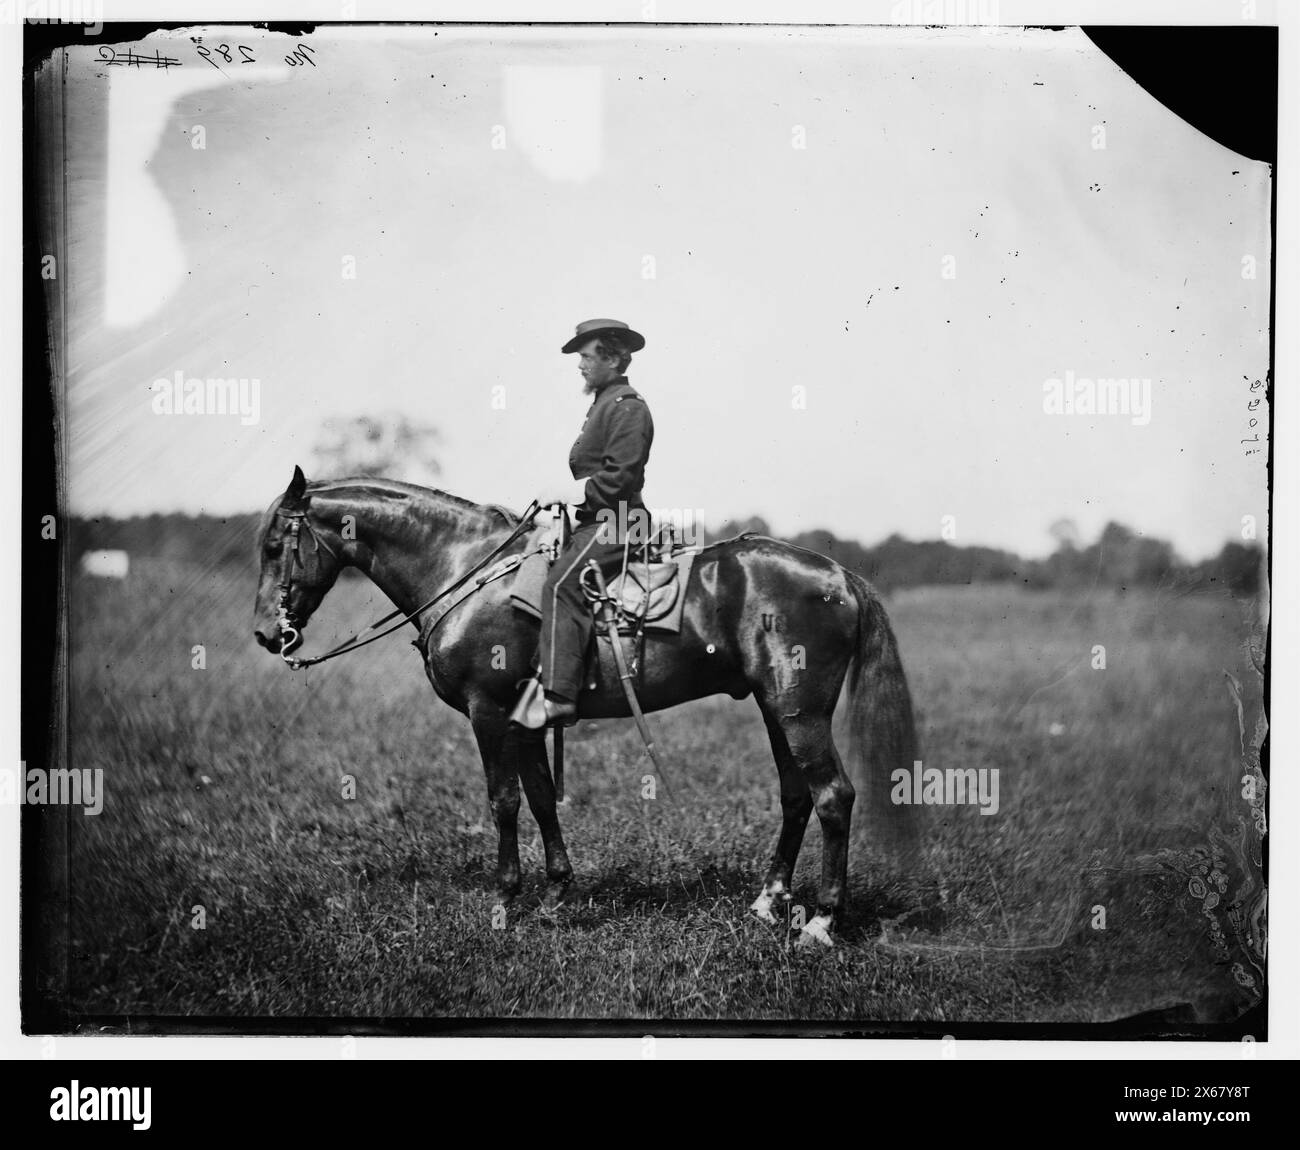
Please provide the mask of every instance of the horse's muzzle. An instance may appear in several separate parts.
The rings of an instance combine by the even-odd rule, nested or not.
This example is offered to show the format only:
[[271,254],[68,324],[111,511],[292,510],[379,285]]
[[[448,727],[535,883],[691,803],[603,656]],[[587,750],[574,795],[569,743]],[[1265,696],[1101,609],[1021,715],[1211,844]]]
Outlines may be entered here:
[[302,628],[287,616],[272,626],[257,626],[254,630],[254,637],[257,644],[272,653],[286,657],[299,648],[303,643]]
[[259,627],[254,629],[254,637],[257,644],[271,653],[278,655],[287,655],[298,649],[304,641],[299,629],[293,628],[290,633],[287,643],[281,633],[276,630],[265,630]]

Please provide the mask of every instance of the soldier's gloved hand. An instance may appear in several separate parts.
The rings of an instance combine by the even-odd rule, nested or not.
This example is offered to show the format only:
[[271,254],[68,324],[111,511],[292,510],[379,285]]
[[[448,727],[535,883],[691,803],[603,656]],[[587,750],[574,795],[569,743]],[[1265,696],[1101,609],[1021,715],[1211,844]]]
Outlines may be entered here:
[[585,490],[586,479],[581,480],[572,480],[567,483],[560,483],[544,488],[538,499],[538,503],[543,507],[580,504],[584,502],[586,497]]

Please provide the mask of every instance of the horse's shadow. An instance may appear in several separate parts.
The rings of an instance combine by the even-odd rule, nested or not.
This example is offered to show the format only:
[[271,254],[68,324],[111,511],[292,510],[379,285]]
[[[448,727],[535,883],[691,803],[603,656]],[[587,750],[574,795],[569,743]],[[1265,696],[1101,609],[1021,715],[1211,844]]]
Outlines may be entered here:
[[[546,902],[547,884],[544,878],[526,880],[523,890],[510,902],[510,916],[524,922],[533,920],[578,931],[596,930],[622,919],[653,914],[665,921],[682,925],[709,920],[731,923],[758,921],[748,910],[760,888],[752,870],[723,864],[680,873],[660,881],[650,881],[616,867],[576,875],[559,907],[552,907]],[[836,929],[844,942],[865,945],[878,939],[886,923],[918,909],[911,893],[889,883],[853,883],[848,907]],[[785,909],[785,923],[793,933],[816,912],[816,882],[798,882]],[[487,897],[489,887],[485,881],[480,888]]]

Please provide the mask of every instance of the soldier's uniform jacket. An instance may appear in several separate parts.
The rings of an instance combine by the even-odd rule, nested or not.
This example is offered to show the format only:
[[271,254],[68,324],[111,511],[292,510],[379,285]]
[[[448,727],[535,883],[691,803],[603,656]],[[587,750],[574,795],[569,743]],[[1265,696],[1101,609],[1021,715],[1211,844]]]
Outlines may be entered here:
[[628,509],[644,507],[641,494],[654,431],[652,418],[644,400],[628,383],[624,376],[601,388],[595,397],[569,456],[569,463],[573,479],[587,478],[584,502],[577,508],[576,517],[580,524],[594,522],[602,509],[618,513],[620,502]]

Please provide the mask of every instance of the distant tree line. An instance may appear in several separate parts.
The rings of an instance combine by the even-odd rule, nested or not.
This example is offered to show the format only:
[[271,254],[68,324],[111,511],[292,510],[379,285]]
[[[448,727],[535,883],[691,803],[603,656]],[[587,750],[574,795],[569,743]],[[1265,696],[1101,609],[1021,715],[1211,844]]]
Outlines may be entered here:
[[223,517],[169,513],[125,518],[73,518],[70,531],[71,551],[74,561],[84,552],[105,549],[123,549],[133,558],[149,558],[188,563],[208,567],[243,565],[251,567],[258,562],[255,552],[260,513],[244,513]]
[[[1181,560],[1168,542],[1140,534],[1112,521],[1093,544],[1080,547],[1069,532],[1056,533],[1059,547],[1045,559],[1026,559],[1006,550],[932,540],[910,541],[895,533],[871,548],[820,529],[787,537],[787,542],[828,556],[868,579],[882,591],[918,585],[1014,582],[1032,589],[1179,587],[1208,590],[1223,589],[1240,596],[1254,595],[1260,588],[1262,552],[1258,545],[1228,542],[1217,556],[1192,565]],[[125,518],[77,518],[72,523],[71,541],[74,560],[87,550],[123,549],[133,557],[164,559],[211,567],[256,564],[255,546],[260,514],[250,513],[220,517],[174,513]],[[707,535],[712,542],[746,531],[773,535],[764,519],[731,520]]]
[[[1174,586],[1206,590],[1225,589],[1235,595],[1249,596],[1258,592],[1261,580],[1262,548],[1229,541],[1216,556],[1192,565],[1181,560],[1168,542],[1136,533],[1122,524],[1110,522],[1093,545],[1079,547],[1068,532],[1057,533],[1058,549],[1045,559],[1026,559],[1012,552],[983,546],[958,546],[942,540],[910,541],[895,533],[871,548],[821,529],[786,537],[787,542],[828,556],[866,578],[884,592],[898,587],[1011,581],[1033,589],[1104,587],[1117,589]],[[764,519],[731,520],[709,535],[710,542],[747,531],[772,536]]]

